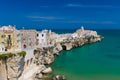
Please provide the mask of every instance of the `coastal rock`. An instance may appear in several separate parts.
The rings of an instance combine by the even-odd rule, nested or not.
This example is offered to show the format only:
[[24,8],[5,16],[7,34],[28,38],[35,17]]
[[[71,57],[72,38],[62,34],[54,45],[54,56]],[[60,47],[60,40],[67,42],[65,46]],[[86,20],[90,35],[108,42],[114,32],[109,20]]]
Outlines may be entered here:
[[42,71],[42,73],[47,74],[51,73],[52,72],[52,68],[50,67],[46,68],[46,69]]
[[57,76],[53,77],[53,80],[66,80],[66,78],[63,74],[62,76],[60,75],[55,75]]
[[6,65],[6,61],[4,60],[0,60],[0,80],[7,80],[7,74]]
[[62,49],[63,51],[63,49],[60,43],[56,43],[54,46],[53,51],[54,54],[59,55],[59,53]]
[[22,74],[18,80],[27,80],[31,79],[31,80],[36,78],[41,76],[38,74],[40,74],[42,73],[40,72],[46,69],[45,65],[39,65],[39,66],[35,64],[32,64],[30,65],[24,70]]
[[12,80],[17,80],[22,73],[23,72],[24,64],[24,57],[18,55],[10,58],[8,58],[1,60],[0,60],[2,63],[2,65],[0,65],[1,69],[0,67],[0,71],[3,71],[1,72],[0,73],[1,79],[0,80],[9,80],[7,79]]
[[56,47],[58,51],[61,51],[62,49],[62,47],[59,42]]
[[60,80],[60,75],[56,75],[56,80]]
[[70,50],[72,47],[72,43],[68,43],[64,44],[66,45],[66,50]]
[[41,78],[42,80],[43,76],[40,72],[39,74],[36,74],[35,78],[40,80]]
[[45,60],[46,64],[52,64],[50,63],[54,62],[54,55],[52,54],[46,54]]
[[21,74],[23,70],[24,60],[24,58],[19,56],[15,56],[17,57],[9,58],[7,59],[7,63],[5,64],[7,64],[8,78],[10,80],[17,80],[17,79]]
[[61,76],[62,80],[66,80],[66,77],[63,75]]

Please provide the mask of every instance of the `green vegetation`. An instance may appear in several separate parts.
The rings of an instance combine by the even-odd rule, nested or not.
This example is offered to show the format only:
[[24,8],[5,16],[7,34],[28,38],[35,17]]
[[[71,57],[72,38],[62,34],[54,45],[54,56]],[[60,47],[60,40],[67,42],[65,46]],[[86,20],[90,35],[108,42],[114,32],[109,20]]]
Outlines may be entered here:
[[25,51],[23,51],[16,53],[17,54],[12,53],[0,54],[0,60],[3,59],[11,58],[11,57],[19,55],[20,56],[21,56],[25,57],[26,53]]
[[20,56],[21,56],[25,57],[26,53],[27,52],[23,51],[18,53],[16,53]]

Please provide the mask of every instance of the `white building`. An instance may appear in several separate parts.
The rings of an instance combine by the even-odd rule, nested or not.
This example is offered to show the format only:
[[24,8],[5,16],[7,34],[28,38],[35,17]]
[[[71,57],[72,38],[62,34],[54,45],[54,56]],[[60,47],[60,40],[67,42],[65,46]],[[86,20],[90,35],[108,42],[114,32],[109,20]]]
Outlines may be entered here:
[[51,29],[50,31],[46,30],[44,30],[42,31],[37,33],[37,36],[38,46],[43,47],[47,47],[50,43],[50,39]]
[[4,44],[0,46],[0,52],[5,52],[5,48]]
[[73,39],[78,38],[79,38],[79,37],[77,33],[73,33],[72,36]]

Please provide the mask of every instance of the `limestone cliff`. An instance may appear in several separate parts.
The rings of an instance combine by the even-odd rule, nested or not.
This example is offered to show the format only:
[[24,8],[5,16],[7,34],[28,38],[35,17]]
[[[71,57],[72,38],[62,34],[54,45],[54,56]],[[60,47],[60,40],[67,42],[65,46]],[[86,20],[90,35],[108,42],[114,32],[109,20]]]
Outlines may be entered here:
[[22,56],[16,55],[18,56],[10,57],[12,58],[1,59],[0,62],[0,77],[1,75],[0,79],[1,78],[0,80],[17,80],[17,79],[22,73],[24,65],[24,57]]
[[[46,67],[46,65],[51,64],[53,61],[54,63],[54,55],[59,55],[59,52],[63,50],[69,50],[73,48],[81,46],[85,44],[91,43],[99,41],[101,41],[101,36],[97,35],[98,36],[91,35],[89,36],[87,36],[80,38],[71,39],[62,41],[62,42],[57,43],[56,42],[54,46],[43,48],[38,48],[33,51],[33,56],[29,59],[26,61],[24,60],[24,56],[18,55],[10,57],[5,58],[0,60],[0,80],[45,80],[49,79],[50,80],[50,78],[45,76],[46,75],[52,72],[52,69],[50,67]],[[27,54],[29,54],[28,52]]]

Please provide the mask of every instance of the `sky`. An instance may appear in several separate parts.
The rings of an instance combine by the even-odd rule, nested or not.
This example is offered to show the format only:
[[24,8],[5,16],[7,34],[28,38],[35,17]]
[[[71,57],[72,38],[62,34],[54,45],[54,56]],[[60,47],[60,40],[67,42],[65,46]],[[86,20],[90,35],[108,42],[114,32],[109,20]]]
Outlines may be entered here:
[[22,29],[23,27],[27,29],[27,28],[34,29],[76,29],[81,27],[82,26],[83,26],[88,29],[120,29],[120,0],[0,0],[0,26],[9,25],[15,25],[18,29]]

